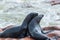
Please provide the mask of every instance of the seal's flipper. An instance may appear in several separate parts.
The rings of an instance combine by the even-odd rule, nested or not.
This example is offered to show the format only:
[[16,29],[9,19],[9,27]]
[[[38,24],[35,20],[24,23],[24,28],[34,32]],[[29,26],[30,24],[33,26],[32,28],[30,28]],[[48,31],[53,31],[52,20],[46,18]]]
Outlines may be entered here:
[[24,37],[25,31],[28,25],[32,19],[33,18],[37,16],[39,14],[37,13],[31,13],[28,15],[27,16],[24,20],[21,26],[17,26],[9,29],[6,29],[4,32],[0,33],[0,38],[8,38],[6,37],[14,38],[18,38],[20,35],[20,39],[22,37]]
[[41,30],[39,23],[44,15],[38,15],[40,16],[36,16],[29,24],[29,29],[28,27],[30,36],[36,39],[41,40],[50,40],[47,36],[42,33]]

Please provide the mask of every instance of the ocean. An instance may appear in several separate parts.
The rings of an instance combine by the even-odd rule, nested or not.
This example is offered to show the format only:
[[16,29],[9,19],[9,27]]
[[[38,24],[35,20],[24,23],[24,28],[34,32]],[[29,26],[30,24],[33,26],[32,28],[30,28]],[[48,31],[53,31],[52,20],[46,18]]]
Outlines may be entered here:
[[0,0],[0,28],[4,28],[8,26],[9,25],[21,25],[24,19],[29,13],[34,12],[38,13],[39,15],[42,14],[44,15],[43,19],[41,20],[40,24],[42,27],[53,26],[55,25],[58,26],[60,25],[60,10],[59,12],[60,8],[60,5],[59,4],[57,5],[52,6],[49,0]]

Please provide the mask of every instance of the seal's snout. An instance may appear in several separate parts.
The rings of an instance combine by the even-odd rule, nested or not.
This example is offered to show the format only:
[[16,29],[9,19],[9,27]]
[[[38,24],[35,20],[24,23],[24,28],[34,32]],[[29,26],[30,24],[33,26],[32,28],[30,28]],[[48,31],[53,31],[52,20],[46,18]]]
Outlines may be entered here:
[[43,14],[42,17],[44,16]]
[[45,15],[41,14],[35,18],[36,22],[38,22],[39,23],[44,16]]
[[42,14],[39,15],[41,18],[45,16]]

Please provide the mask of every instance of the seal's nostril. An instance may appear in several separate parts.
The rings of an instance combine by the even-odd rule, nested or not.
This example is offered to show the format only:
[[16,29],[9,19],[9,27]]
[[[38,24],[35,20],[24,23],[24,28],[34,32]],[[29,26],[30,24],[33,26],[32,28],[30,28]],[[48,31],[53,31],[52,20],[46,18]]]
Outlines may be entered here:
[[42,17],[45,15],[41,14],[38,16]]
[[41,16],[44,16],[42,13]]
[[42,17],[44,16],[43,14]]

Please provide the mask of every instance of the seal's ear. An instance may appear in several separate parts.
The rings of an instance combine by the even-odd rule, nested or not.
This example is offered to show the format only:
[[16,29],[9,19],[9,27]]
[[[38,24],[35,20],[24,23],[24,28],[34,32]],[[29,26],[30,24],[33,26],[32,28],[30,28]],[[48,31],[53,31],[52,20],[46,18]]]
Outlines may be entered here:
[[50,40],[47,36],[42,33],[41,30],[39,23],[44,15],[41,15],[37,16],[33,19],[32,20],[29,24],[29,28],[28,26],[30,36],[36,39],[43,40],[48,40],[46,39]]

